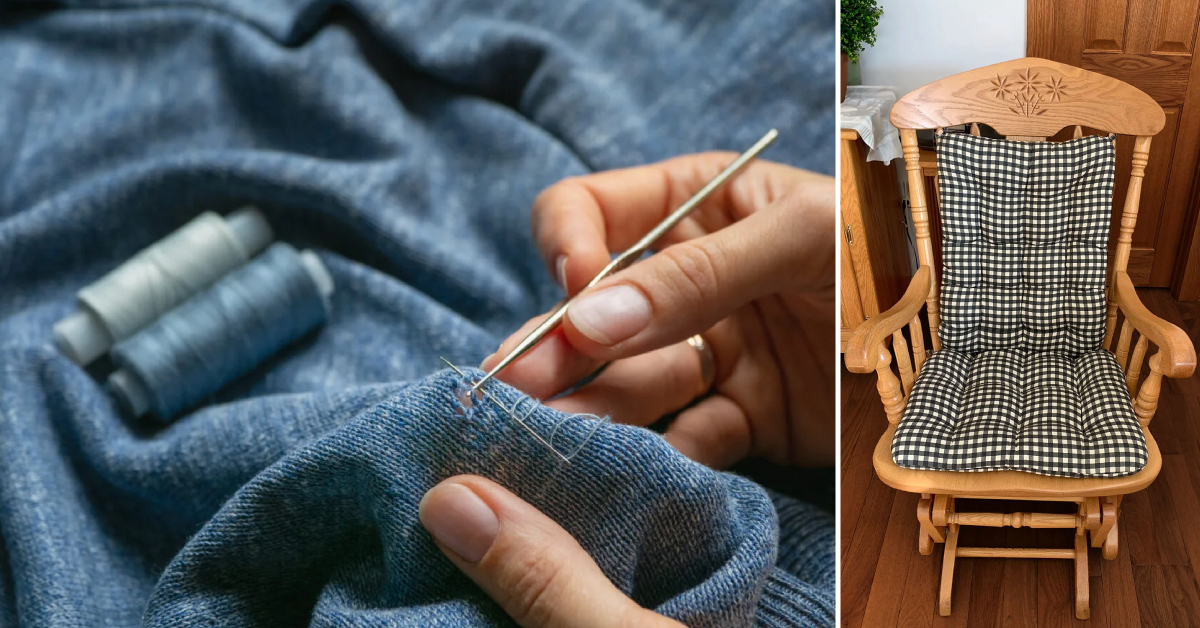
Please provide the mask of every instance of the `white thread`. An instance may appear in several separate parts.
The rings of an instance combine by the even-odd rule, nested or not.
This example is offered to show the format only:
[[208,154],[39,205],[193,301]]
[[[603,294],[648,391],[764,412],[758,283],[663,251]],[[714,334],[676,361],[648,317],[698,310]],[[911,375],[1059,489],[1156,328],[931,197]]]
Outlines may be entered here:
[[[543,438],[525,421],[536,412],[540,401],[529,397],[519,397],[511,409],[506,406],[496,397],[481,389],[476,392],[486,399],[490,399],[497,407],[514,420],[531,435],[534,439],[544,446],[566,463],[570,465],[570,460],[580,452],[583,448],[602,427],[611,422],[609,417],[599,417],[593,414],[571,414],[559,421],[552,429],[548,438]],[[554,439],[561,427],[569,421],[577,418],[594,419],[596,423],[594,427],[585,434],[578,445],[569,454],[565,454],[553,445]],[[443,357],[443,361],[462,377],[466,377],[465,373]],[[523,416],[517,415],[524,402],[530,402],[528,409]],[[465,403],[461,395],[457,399],[467,407]],[[471,397],[472,405],[475,400]]]

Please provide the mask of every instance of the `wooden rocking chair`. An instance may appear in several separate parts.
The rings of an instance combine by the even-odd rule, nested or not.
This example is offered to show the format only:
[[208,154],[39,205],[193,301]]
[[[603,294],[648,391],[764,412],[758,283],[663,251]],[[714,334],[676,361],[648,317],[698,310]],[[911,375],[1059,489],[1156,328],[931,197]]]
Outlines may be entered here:
[[[935,543],[945,543],[938,609],[943,617],[951,612],[951,588],[956,557],[1049,558],[1075,560],[1075,615],[1082,620],[1089,617],[1087,546],[1100,547],[1106,560],[1116,558],[1121,497],[1147,487],[1159,473],[1163,460],[1148,427],[1157,407],[1162,377],[1187,378],[1195,371],[1195,349],[1183,331],[1150,313],[1141,303],[1126,272],[1152,136],[1164,127],[1164,112],[1149,96],[1124,82],[1078,68],[1039,58],[1024,58],[954,75],[916,90],[901,98],[891,111],[891,120],[901,133],[920,266],[899,304],[857,328],[844,353],[848,369],[864,374],[875,370],[889,425],[873,452],[873,465],[881,481],[895,489],[922,494],[916,514],[920,524],[919,551],[930,555]],[[1132,166],[1114,256],[1110,251],[1104,298],[1107,302],[1102,348],[1115,356],[1129,399],[1145,440],[1145,465],[1137,472],[1119,477],[1060,477],[1015,470],[975,471],[932,470],[901,467],[893,457],[892,444],[921,368],[943,347],[939,332],[939,282],[933,271],[934,256],[916,130],[971,124],[971,135],[978,135],[977,123],[986,124],[1012,141],[1041,142],[1073,126],[1075,139],[1083,137],[1083,127],[1133,137]],[[959,529],[961,525],[1075,529],[1074,549],[959,547]],[[1074,502],[1078,514],[974,512],[955,512],[957,498]],[[927,309],[931,351],[927,357],[919,311]],[[1159,349],[1148,357],[1149,374],[1142,379],[1143,362],[1152,344]],[[889,339],[899,374],[893,372]]]

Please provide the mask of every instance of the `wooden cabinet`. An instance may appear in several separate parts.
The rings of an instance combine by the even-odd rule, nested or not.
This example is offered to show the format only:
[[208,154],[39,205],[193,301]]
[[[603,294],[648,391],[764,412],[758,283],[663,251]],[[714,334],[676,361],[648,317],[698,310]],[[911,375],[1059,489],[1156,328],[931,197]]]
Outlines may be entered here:
[[885,311],[897,302],[905,290],[911,277],[905,214],[901,201],[897,176],[892,166],[866,160],[868,148],[855,131],[843,129],[840,136],[841,152],[841,234],[844,239],[841,249],[841,344],[843,348],[856,327],[864,320]]

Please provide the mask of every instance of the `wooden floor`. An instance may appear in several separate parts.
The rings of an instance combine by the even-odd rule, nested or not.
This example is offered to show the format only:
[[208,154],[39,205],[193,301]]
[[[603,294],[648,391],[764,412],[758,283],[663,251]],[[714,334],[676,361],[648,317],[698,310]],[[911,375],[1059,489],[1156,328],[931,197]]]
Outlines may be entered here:
[[[875,386],[875,375],[855,375],[842,368],[842,576],[841,593],[844,628],[951,626],[991,626],[1200,627],[1200,421],[1200,374],[1186,380],[1164,380],[1160,404],[1150,428],[1165,458],[1160,476],[1147,490],[1125,497],[1120,521],[1119,556],[1106,562],[1095,548],[1089,553],[1091,620],[1079,622],[1073,615],[1072,561],[1020,559],[958,559],[953,591],[951,617],[939,617],[935,611],[943,548],[939,543],[929,557],[918,554],[917,495],[895,491],[878,481],[871,464],[871,452],[888,423]],[[1070,548],[1074,531],[976,528],[962,527],[960,545],[1003,545]],[[1200,303],[1176,303],[1166,290],[1138,290],[1149,310],[1186,330],[1195,344],[1200,347]],[[1034,505],[1015,502],[1004,504],[1008,512],[1031,510]],[[968,500],[959,500],[958,510],[972,510]],[[1064,504],[1064,512],[1074,512],[1072,504]]]

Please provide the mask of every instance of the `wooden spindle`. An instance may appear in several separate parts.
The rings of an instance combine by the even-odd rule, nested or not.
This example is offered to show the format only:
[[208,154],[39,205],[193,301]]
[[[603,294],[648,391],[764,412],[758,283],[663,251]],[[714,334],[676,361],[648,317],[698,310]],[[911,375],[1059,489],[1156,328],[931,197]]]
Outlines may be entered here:
[[878,377],[877,388],[884,406],[890,424],[898,424],[903,413],[905,405],[905,398],[901,391],[901,384],[891,369],[891,356],[883,342],[879,344],[879,362],[876,370]]
[[1115,300],[1114,273],[1126,272],[1132,245],[1132,238],[1137,222],[1142,184],[1148,159],[1152,136],[1137,136],[1134,141],[1130,181],[1126,193],[1115,254],[1113,258],[1112,271],[1108,278],[1109,302],[1106,323],[1106,332],[1103,348],[1109,348],[1114,333],[1117,306]]
[[901,329],[893,333],[893,349],[896,359],[904,394],[907,396],[911,390],[914,379],[914,372],[910,360],[908,346]]
[[1157,351],[1149,360],[1150,372],[1146,379],[1140,386],[1134,406],[1134,411],[1143,427],[1148,426],[1156,411],[1160,392],[1162,375],[1160,369],[1161,357]]
[[1114,352],[1114,346],[1112,345],[1117,317],[1117,305],[1115,301],[1115,296],[1113,296],[1110,287],[1110,299],[1106,316],[1105,335],[1102,345],[1102,349]]
[[1116,359],[1123,372],[1127,364],[1128,352],[1133,330],[1133,324],[1127,319],[1122,322],[1119,340],[1115,353]]
[[910,335],[912,340],[912,349],[914,361],[914,374],[919,375],[921,368],[925,362],[926,356],[924,345],[923,332],[918,314],[909,324]]
[[[918,258],[921,265],[934,269],[934,258],[924,180],[920,162],[920,153],[915,129],[899,129],[909,186],[909,199],[913,222]],[[934,351],[939,350],[941,345],[937,330],[939,318],[938,279],[934,277],[926,300],[931,338],[931,346]]]
[[980,129],[978,123],[972,123],[970,127],[970,134],[977,137],[981,135]]
[[1126,375],[1126,383],[1131,397],[1135,394],[1142,366],[1142,361],[1146,352],[1148,344],[1147,336],[1139,334],[1139,339],[1135,346]]
[[1073,139],[1080,139],[1083,135],[1083,128],[1079,125],[1074,126]]

